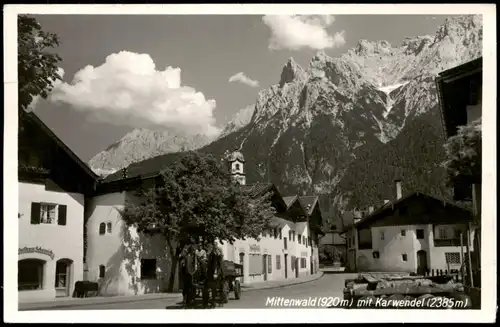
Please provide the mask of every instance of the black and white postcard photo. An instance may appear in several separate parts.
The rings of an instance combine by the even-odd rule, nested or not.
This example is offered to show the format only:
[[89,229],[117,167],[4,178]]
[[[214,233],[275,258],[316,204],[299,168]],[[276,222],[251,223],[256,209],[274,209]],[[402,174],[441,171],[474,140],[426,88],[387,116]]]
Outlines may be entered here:
[[495,322],[496,311],[496,4],[272,4],[4,5],[4,302],[5,322],[16,323],[271,323]]

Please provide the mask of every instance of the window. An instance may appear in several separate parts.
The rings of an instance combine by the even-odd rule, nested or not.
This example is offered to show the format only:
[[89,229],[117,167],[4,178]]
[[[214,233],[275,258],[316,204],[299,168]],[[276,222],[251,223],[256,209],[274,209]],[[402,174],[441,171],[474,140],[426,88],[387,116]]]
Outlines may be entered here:
[[267,256],[268,260],[268,273],[271,274],[272,272],[272,255],[269,255]]
[[244,264],[244,255],[246,255],[242,252],[240,253],[239,254],[239,264],[243,266]]
[[447,236],[446,229],[444,228],[439,228],[438,233],[439,239],[445,239],[449,238]]
[[460,229],[456,228],[454,230],[454,238],[459,239],[460,239],[461,231]]
[[306,259],[306,258],[300,258],[300,268],[306,268],[306,262],[307,264]]
[[284,244],[284,248],[286,251],[287,247],[287,238],[285,238],[287,237],[283,238]]
[[39,290],[43,289],[43,280],[45,261],[38,259],[26,259],[18,261],[18,291],[33,290]]
[[313,239],[309,238],[308,239],[309,246],[312,246],[312,240]]
[[294,241],[295,243],[295,238],[296,234],[294,230],[292,233],[293,242]]
[[262,273],[263,269],[263,263],[262,256],[259,254],[249,254],[249,275],[258,275]]
[[301,244],[301,235],[298,235],[298,243]]
[[445,255],[446,263],[451,264],[460,264],[460,253],[456,252],[457,253],[445,253]]
[[292,232],[290,229],[289,234],[288,240],[289,238],[292,242]]
[[385,240],[385,234],[383,230],[381,230],[380,233],[380,238],[381,240]]
[[373,258],[377,259],[380,258],[380,253],[378,251],[374,251],[373,254]]
[[66,225],[66,219],[67,205],[60,205],[49,203],[37,203],[33,202],[31,205],[31,224],[51,224]]
[[332,231],[336,231],[337,229],[336,225],[332,225],[331,228]]
[[417,239],[424,239],[424,230],[422,229],[417,229],[416,231],[416,235]]
[[306,236],[304,239],[304,243],[307,249],[308,245],[308,239]]
[[238,171],[240,170],[240,166],[237,162],[235,165],[235,170]]
[[404,230],[401,230],[401,236],[406,236],[406,230],[402,229]]
[[402,260],[406,262],[407,260],[407,254],[402,254]]
[[279,239],[282,239],[282,230],[280,227],[279,232]]
[[105,270],[106,270],[104,265],[100,265],[99,268],[99,278],[104,278],[105,276]]
[[144,279],[156,279],[156,259],[141,259],[141,278]]
[[273,230],[274,234],[273,232],[274,235],[275,240],[276,239],[278,235],[278,233],[277,228],[274,228]]
[[112,226],[111,222],[109,222],[106,224],[107,228],[107,232],[109,235],[112,231]]
[[279,270],[281,269],[281,255],[277,254],[279,255],[276,255],[276,269]]
[[106,231],[106,225],[105,223],[101,223],[99,226],[99,235],[104,235]]
[[43,224],[55,224],[57,220],[56,212],[57,206],[58,205],[52,204],[41,204],[40,207],[41,210],[40,215],[40,222]]

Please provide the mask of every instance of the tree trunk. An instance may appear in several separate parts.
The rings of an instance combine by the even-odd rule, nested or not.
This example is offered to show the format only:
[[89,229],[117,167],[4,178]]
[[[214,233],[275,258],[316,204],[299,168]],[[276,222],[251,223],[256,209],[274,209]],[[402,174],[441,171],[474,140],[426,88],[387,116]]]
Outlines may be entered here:
[[175,280],[175,278],[177,274],[178,259],[177,256],[174,256],[172,260],[172,263],[171,274],[170,274],[167,288],[167,292],[173,292]]
[[167,292],[173,292],[175,281],[176,276],[178,270],[179,256],[181,252],[181,248],[178,244],[178,246],[174,248],[170,243],[169,245],[169,250],[172,259],[171,264],[172,264],[171,269],[171,271],[167,287]]

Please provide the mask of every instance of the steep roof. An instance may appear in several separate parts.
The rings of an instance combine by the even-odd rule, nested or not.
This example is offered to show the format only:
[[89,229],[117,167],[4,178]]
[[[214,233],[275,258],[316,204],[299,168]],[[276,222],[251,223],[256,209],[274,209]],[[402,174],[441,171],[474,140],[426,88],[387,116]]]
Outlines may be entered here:
[[85,173],[95,181],[99,180],[99,176],[92,171],[88,165],[84,162],[53,132],[34,112],[27,112],[23,111],[22,117],[32,122],[36,125],[50,138],[79,166],[80,166]]
[[298,197],[299,196],[295,195],[293,196],[287,196],[283,197],[283,199],[285,202],[287,206],[288,209],[294,202]]
[[315,207],[319,202],[319,197],[317,196],[301,196],[300,195],[299,200],[304,208],[307,210],[307,214],[310,215],[313,213]]
[[[377,221],[386,217],[392,214],[395,208],[397,208],[411,200],[419,199],[422,201],[429,201],[437,204],[441,204],[446,207],[452,208],[457,210],[464,214],[468,219],[469,210],[463,208],[458,206],[457,205],[446,200],[424,194],[419,192],[415,192],[408,195],[399,199],[391,201],[381,207],[370,214],[366,216],[353,225],[358,229],[369,227],[369,226]],[[421,223],[428,223],[428,219],[424,217],[416,218]],[[458,220],[458,217],[452,217],[450,222],[454,222],[455,218]],[[445,217],[441,217],[443,221],[448,218]]]

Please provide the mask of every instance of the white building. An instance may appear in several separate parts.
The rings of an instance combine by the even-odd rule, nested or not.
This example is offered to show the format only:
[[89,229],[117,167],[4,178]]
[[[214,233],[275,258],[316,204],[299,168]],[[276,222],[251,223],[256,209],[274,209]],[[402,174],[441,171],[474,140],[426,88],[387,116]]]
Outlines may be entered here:
[[[30,113],[23,116],[19,139],[19,236],[18,285],[20,302],[73,296],[75,283],[84,280],[97,282],[100,296],[133,295],[166,291],[171,281],[174,291],[178,289],[179,275],[173,273],[173,256],[169,253],[166,240],[160,236],[148,236],[125,224],[120,214],[127,201],[134,199],[134,192],[139,188],[150,188],[159,178],[159,170],[165,165],[161,157],[134,164],[121,171],[101,180],[34,114]],[[233,153],[230,161],[235,178],[248,190],[274,190],[273,203],[279,210],[272,223],[276,228],[258,242],[254,240],[239,241],[225,250],[228,259],[238,262],[244,261],[245,282],[290,278],[314,272],[317,268],[317,239],[307,223],[312,219],[321,220],[317,197],[296,198],[286,203],[273,185],[267,184],[245,185],[244,160],[241,154]]]
[[72,296],[75,282],[83,280],[83,235],[85,197],[93,192],[98,177],[63,144],[36,115],[25,113],[20,120],[19,147],[19,164],[18,168],[19,180],[19,240],[18,279],[19,301],[24,302]]
[[247,284],[272,280],[280,280],[312,274],[317,271],[319,262],[318,253],[318,237],[319,229],[314,227],[313,220],[321,227],[321,213],[319,207],[318,196],[294,196],[282,197],[274,185],[261,183],[252,185],[246,185],[244,166],[245,161],[243,156],[239,151],[235,151],[228,158],[231,171],[235,179],[247,190],[256,196],[269,192],[273,193],[272,201],[277,212],[271,223],[273,228],[263,235],[259,241],[252,238],[237,240],[232,244],[224,242],[222,249],[225,259],[242,264],[244,273],[243,282]]
[[[451,203],[420,193],[414,193],[404,197],[398,191],[398,198],[394,201],[386,203],[382,207],[359,218],[354,216],[353,224],[347,229],[346,234],[348,241],[348,267],[353,271],[410,272],[421,274],[440,271],[444,272],[459,269],[467,255],[466,248],[468,231],[467,224],[472,220],[472,213]],[[469,244],[472,253],[473,234],[471,234]],[[460,238],[461,232],[463,243],[462,249]]]

